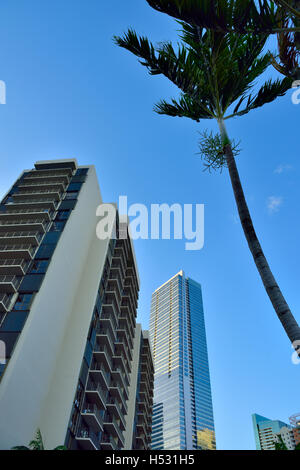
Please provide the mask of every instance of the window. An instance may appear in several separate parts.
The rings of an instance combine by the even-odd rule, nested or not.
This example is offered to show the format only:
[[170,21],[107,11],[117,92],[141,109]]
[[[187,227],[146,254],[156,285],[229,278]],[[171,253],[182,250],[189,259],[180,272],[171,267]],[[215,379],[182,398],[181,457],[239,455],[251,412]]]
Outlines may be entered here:
[[66,222],[64,221],[54,221],[52,225],[51,224],[50,232],[62,232],[64,228]]
[[30,310],[30,307],[32,303],[34,295],[33,293],[29,294],[23,294],[19,295],[15,304],[14,309],[15,310],[19,311]]
[[59,210],[58,215],[57,213],[56,220],[59,221],[63,221],[68,219],[70,212],[69,210]]
[[56,247],[56,245],[54,244],[42,244],[39,249],[35,257],[36,260],[41,259],[49,259],[51,258]]
[[44,274],[29,274],[24,276],[23,280],[19,288],[19,292],[22,293],[31,293],[39,291],[41,285],[44,277]]
[[29,274],[45,274],[48,266],[49,264],[49,260],[36,260],[38,261],[34,261],[31,268],[30,269]]
[[0,341],[2,341],[5,343],[6,349],[6,358],[10,358],[14,347],[19,335],[19,333],[13,332],[0,332]]
[[67,192],[67,193],[64,200],[76,200],[78,195],[78,192],[76,191],[69,191],[71,192]]
[[13,311],[8,314],[7,314],[5,319],[1,327],[1,331],[6,332],[10,331],[11,332],[19,332],[21,331],[26,320],[28,315],[28,311]]
[[75,206],[77,201],[75,200],[63,200],[61,204],[59,208],[59,209],[63,211],[67,210],[71,210],[74,209]]
[[73,178],[72,181],[69,185],[67,189],[68,194],[70,192],[74,192],[78,193],[80,190],[83,183],[84,182],[73,182]]

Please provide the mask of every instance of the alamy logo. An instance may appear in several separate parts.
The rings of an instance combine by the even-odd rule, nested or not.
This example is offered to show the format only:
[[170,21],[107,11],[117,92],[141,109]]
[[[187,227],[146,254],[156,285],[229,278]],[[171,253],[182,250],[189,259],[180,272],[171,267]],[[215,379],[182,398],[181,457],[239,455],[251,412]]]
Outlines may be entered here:
[[292,103],[298,105],[300,102],[300,80],[293,81],[292,88],[296,88],[296,89],[292,94]]
[[[141,239],[146,240],[150,239],[155,240],[161,239],[168,240],[172,238],[175,240],[186,240],[185,249],[189,251],[194,250],[201,250],[204,245],[204,204],[186,204],[182,205],[175,203],[170,206],[166,203],[158,204],[151,204],[149,212],[147,205],[136,203],[129,206],[127,196],[119,196],[119,214],[120,228],[122,228],[122,224],[128,225],[128,233],[133,240]],[[109,238],[116,238],[115,230],[116,206],[112,204],[102,204],[97,208],[96,215],[101,217],[96,230],[98,238],[102,240]],[[127,238],[127,231],[120,230],[119,238]]]
[[0,80],[0,104],[6,104],[6,85],[4,81]]

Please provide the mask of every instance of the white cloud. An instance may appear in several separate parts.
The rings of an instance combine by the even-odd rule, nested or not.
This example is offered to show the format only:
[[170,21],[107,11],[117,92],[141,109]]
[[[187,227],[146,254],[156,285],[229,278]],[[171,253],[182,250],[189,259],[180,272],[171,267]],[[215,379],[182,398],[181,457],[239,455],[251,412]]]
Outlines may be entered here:
[[278,174],[282,174],[283,172],[288,171],[292,169],[292,166],[288,164],[282,164],[278,166],[274,171],[274,173]]
[[283,201],[283,198],[282,197],[270,196],[267,201],[267,207],[270,214],[272,214],[279,211],[279,209],[282,205]]

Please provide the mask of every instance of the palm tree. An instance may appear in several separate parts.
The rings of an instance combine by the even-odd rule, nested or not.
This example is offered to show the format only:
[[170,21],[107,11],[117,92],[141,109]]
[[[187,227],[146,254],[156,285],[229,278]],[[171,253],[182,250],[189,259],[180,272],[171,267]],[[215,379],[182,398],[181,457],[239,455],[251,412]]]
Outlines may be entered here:
[[295,81],[300,79],[299,53],[300,49],[300,0],[262,0],[258,2],[254,0],[146,0],[152,8],[193,25],[227,33],[234,32],[241,34],[251,33],[255,35],[268,34],[277,34],[278,46],[278,53],[269,57],[274,68],[284,75],[291,78]]
[[[140,59],[140,63],[147,68],[151,75],[164,75],[181,90],[180,98],[169,103],[163,100],[155,106],[155,112],[176,117],[186,117],[198,122],[202,119],[215,119],[218,123],[220,135],[215,136],[204,134],[201,145],[203,157],[208,168],[228,168],[240,219],[248,245],[265,288],[277,315],[296,351],[300,340],[300,329],[272,273],[255,231],[241,183],[235,159],[238,150],[228,136],[225,124],[226,120],[237,116],[241,116],[285,94],[291,85],[291,79],[287,78],[267,81],[255,94],[253,91],[254,81],[265,71],[270,62],[270,54],[263,52],[268,35],[261,34],[258,39],[250,33],[241,35],[210,30],[181,21],[181,42],[175,50],[170,42],[163,43],[156,47],[145,37],[140,37],[131,29],[121,37],[115,36],[114,40],[117,45],[130,51]],[[169,0],[169,4],[180,3]]]
[[[11,449],[12,450],[45,450],[41,433],[42,432],[38,429],[36,432],[35,438],[29,443],[28,447],[24,446],[16,446]],[[64,446],[59,446],[52,450],[66,450],[68,449]]]

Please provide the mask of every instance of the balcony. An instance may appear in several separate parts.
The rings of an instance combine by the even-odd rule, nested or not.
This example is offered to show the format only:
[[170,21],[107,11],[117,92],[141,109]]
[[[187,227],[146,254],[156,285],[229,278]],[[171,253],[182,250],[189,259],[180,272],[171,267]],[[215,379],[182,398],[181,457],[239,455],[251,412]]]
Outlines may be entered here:
[[119,421],[114,416],[110,415],[109,417],[107,414],[104,420],[104,428],[107,434],[110,434],[118,438],[122,445],[120,446],[123,447],[124,445],[124,437],[120,427],[121,425]]
[[123,341],[119,341],[115,343],[115,351],[117,356],[124,356],[128,364],[131,362],[132,357],[130,352],[129,351],[129,350]]
[[122,280],[125,276],[125,267],[122,258],[118,257],[113,257],[112,259],[111,270],[116,270],[118,271],[121,278]]
[[114,382],[119,383],[121,388],[123,388],[123,390],[127,390],[128,385],[129,387],[128,379],[121,368],[117,367],[114,367],[112,371],[112,378]]
[[3,293],[16,293],[20,284],[20,280],[21,279],[16,276],[6,275],[1,275],[0,278],[0,292]]
[[125,426],[126,427],[124,418],[125,410],[123,411],[121,408],[121,407],[116,399],[111,397],[108,401],[107,404],[107,409],[110,413],[110,415],[114,415],[120,422],[119,426],[121,430],[125,430]]
[[115,354],[113,357],[113,362],[114,366],[119,367],[121,367],[121,369],[123,372],[128,385],[129,385],[129,375],[128,375],[130,372],[130,364],[125,360],[124,360],[123,356]]
[[87,385],[86,388],[86,396],[89,402],[89,403],[93,403],[98,405],[101,409],[105,409],[106,407],[106,398],[103,389],[98,385],[89,380]]
[[23,232],[26,231],[35,231],[45,233],[45,232],[49,224],[38,219],[33,218],[29,220],[27,219],[16,219],[7,221],[7,220],[0,220],[0,233],[10,231],[14,232],[19,231]]
[[94,404],[89,403],[85,403],[85,404],[81,412],[82,416],[88,427],[94,429],[95,431],[96,432],[103,431],[103,420],[100,409]]
[[81,449],[86,450],[99,450],[100,435],[96,433],[92,430],[88,428],[82,427],[80,427],[77,432],[76,437],[76,439]]
[[109,390],[110,396],[114,398],[118,401],[122,403],[122,407],[124,411],[123,414],[127,414],[127,403],[126,403],[129,397],[127,389],[120,386],[125,384],[117,384],[116,382],[112,382],[110,385],[110,389]]
[[26,261],[21,259],[0,259],[0,275],[11,275],[24,276],[26,272],[29,265],[29,262]]
[[104,390],[108,391],[110,382],[110,372],[104,370],[102,366],[97,361],[93,361],[92,365],[91,365],[89,373],[92,380],[101,385],[103,392]]
[[30,219],[32,219],[42,221],[49,221],[51,220],[52,212],[47,209],[46,210],[38,209],[17,209],[15,210],[10,210],[5,212],[1,212],[0,215],[0,222],[5,221],[20,221],[18,220],[24,221]]
[[41,201],[40,199],[35,197],[35,198],[31,197],[31,199],[17,201],[17,202],[8,203],[6,206],[8,210],[12,210],[17,211],[25,209],[29,210],[30,209],[39,209],[41,210],[46,209],[54,211],[55,210],[57,205],[55,201],[54,200],[50,198],[50,199],[45,198]]
[[96,343],[94,347],[93,353],[95,358],[97,362],[106,364],[105,365],[105,369],[110,370],[112,369],[112,364],[111,355],[106,347],[97,343]]
[[37,169],[27,173],[27,176],[31,177],[31,176],[35,177],[36,176],[40,177],[41,176],[70,176],[73,174],[73,170],[70,168],[59,168],[48,170],[50,169],[39,169],[41,168]]
[[0,311],[1,313],[5,313],[9,311],[10,303],[11,303],[11,299],[8,295],[4,293],[0,293]]
[[116,441],[111,435],[103,434],[101,440],[101,450],[108,450],[108,451],[112,450],[116,450],[118,449],[118,445]]
[[0,233],[0,244],[17,244],[17,243],[35,246],[39,246],[38,245],[41,240],[42,236],[42,234],[38,232],[31,232],[27,231],[29,232],[8,232]]
[[48,189],[44,190],[40,189],[30,189],[29,187],[29,189],[21,191],[17,193],[13,194],[12,198],[15,203],[24,203],[33,199],[33,198],[37,198],[41,202],[45,200],[48,201],[52,201],[57,202],[62,198],[62,194],[64,194],[58,189],[52,189],[54,190]]
[[25,245],[0,245],[0,259],[7,259],[11,258],[13,259],[18,258],[26,260],[32,260],[34,256],[36,249],[37,248],[32,248],[31,246]]
[[132,326],[132,324],[124,313],[124,312],[120,314],[119,321],[119,328],[126,331],[128,338],[133,338],[134,336],[134,330]]
[[116,332],[117,332],[117,337],[119,338],[120,342],[124,342],[130,352],[131,360],[132,358],[133,343],[132,340],[127,333],[125,329],[118,328]]
[[105,298],[104,302],[102,305],[100,320],[109,319],[111,319],[114,331],[117,327],[118,321],[118,311],[114,301],[112,301],[108,298]]
[[110,331],[110,329],[106,329],[101,327],[97,329],[97,340],[99,345],[103,345],[110,350],[109,351],[111,357],[114,353],[114,341]]
[[57,180],[51,183],[52,182],[40,182],[40,183],[36,181],[34,183],[25,181],[25,178],[22,183],[19,185],[19,189],[23,192],[23,191],[27,191],[30,192],[30,191],[35,189],[42,190],[42,191],[47,190],[63,192],[66,190],[66,185],[64,182],[60,181]]
[[22,181],[22,184],[38,184],[59,183],[68,184],[70,179],[68,175],[58,174],[56,175],[43,173],[45,174],[37,173],[33,173],[33,172],[27,176],[25,176]]

